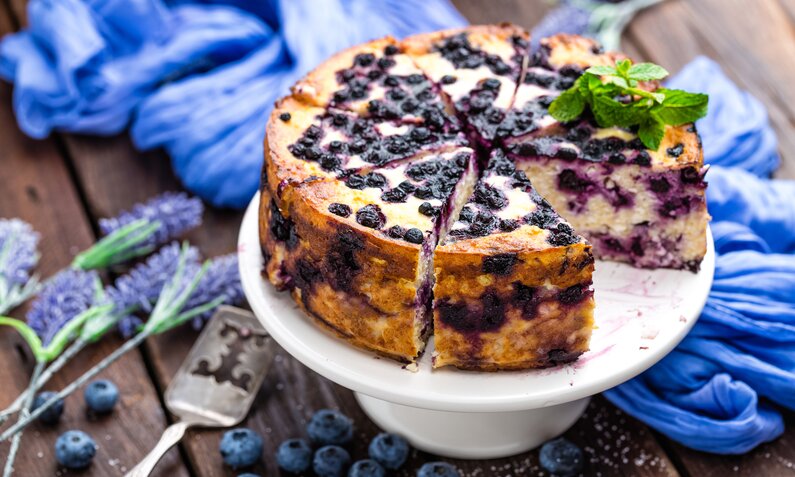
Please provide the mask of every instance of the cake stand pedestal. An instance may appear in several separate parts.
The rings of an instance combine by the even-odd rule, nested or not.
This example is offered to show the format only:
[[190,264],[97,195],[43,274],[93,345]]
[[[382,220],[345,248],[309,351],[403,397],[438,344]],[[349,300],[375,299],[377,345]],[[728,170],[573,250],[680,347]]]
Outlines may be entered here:
[[597,261],[594,282],[596,305],[594,330],[589,351],[573,363],[543,370],[500,372],[470,372],[447,368],[434,370],[431,363],[432,341],[418,364],[417,372],[409,371],[398,363],[355,348],[331,334],[298,309],[289,294],[278,292],[261,278],[262,258],[259,244],[257,207],[260,199],[256,195],[245,214],[240,232],[238,253],[243,287],[252,309],[275,340],[291,355],[321,375],[353,391],[363,410],[383,429],[404,435],[415,448],[446,457],[480,459],[504,457],[526,451],[562,433],[574,423],[586,408],[589,397],[619,384],[639,374],[660,360],[675,347],[693,326],[707,298],[714,273],[715,257],[711,234],[707,236],[708,250],[699,273],[670,270],[643,270],[615,263]]

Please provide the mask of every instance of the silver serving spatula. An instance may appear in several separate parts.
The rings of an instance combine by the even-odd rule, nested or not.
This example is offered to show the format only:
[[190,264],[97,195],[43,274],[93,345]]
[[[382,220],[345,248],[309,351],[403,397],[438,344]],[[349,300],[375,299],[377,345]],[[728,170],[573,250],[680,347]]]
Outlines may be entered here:
[[165,401],[167,409],[180,419],[167,428],[156,446],[126,477],[147,477],[165,453],[181,439],[189,427],[231,427],[241,422],[247,414],[272,362],[275,352],[272,340],[258,321],[251,313],[236,308],[224,306],[220,308],[208,323],[166,390]]

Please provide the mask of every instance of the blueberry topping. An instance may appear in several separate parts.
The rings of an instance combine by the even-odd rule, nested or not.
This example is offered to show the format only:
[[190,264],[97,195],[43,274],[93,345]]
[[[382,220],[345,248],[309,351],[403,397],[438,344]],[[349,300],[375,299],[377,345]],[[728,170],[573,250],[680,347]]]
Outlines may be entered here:
[[508,253],[504,254],[500,254],[487,257],[483,259],[482,269],[484,273],[488,273],[498,275],[509,275],[518,259],[517,255],[514,253]]
[[647,151],[645,150],[641,150],[643,151],[639,151],[639,152],[635,158],[635,163],[642,166],[647,166],[651,165],[651,157]]
[[443,462],[430,462],[422,465],[417,473],[417,477],[460,477],[458,470],[450,464]]
[[560,147],[555,153],[555,157],[560,158],[566,160],[575,160],[578,156],[578,152],[573,149],[565,147]]
[[441,79],[441,83],[447,85],[453,84],[457,81],[457,77],[450,75],[444,75]]
[[224,433],[220,442],[219,449],[223,460],[225,464],[235,469],[252,466],[260,459],[262,452],[263,444],[263,440],[261,436],[253,430],[246,428],[237,428]]
[[313,469],[317,477],[343,477],[350,463],[350,456],[348,452],[341,447],[334,445],[327,445],[318,449],[313,458]]
[[69,469],[80,469],[88,467],[91,463],[96,453],[97,447],[95,441],[88,435],[82,431],[74,430],[70,430],[59,436],[55,444],[55,456],[59,464]]
[[405,231],[402,227],[401,227],[397,225],[391,227],[387,230],[387,234],[389,237],[399,239],[404,237]]
[[580,177],[576,172],[570,169],[564,169],[558,176],[558,187],[563,190],[578,192],[582,192],[594,184],[590,181]]
[[423,202],[418,208],[419,213],[426,216],[432,217],[438,215],[440,211],[437,207],[434,207],[431,203],[427,202]]
[[109,413],[117,403],[119,396],[119,391],[115,384],[108,380],[97,380],[90,383],[86,388],[84,392],[84,397],[89,410],[98,413]]
[[584,461],[582,450],[570,441],[564,438],[559,438],[547,442],[542,446],[539,454],[540,466],[550,473],[562,477],[570,477],[576,475],[582,470]]
[[682,154],[684,150],[684,145],[681,143],[677,143],[674,147],[668,148],[666,150],[667,154],[672,157],[678,157]]
[[475,217],[475,213],[469,207],[465,206],[461,211],[460,215],[459,216],[459,220],[463,222],[472,222]]
[[383,57],[379,59],[377,63],[379,68],[383,70],[389,69],[390,68],[396,64],[395,60],[391,58],[385,57]]
[[340,445],[345,444],[351,441],[353,437],[353,421],[348,417],[338,411],[327,409],[316,411],[307,426],[307,432],[312,442],[319,445],[327,445],[331,444]]
[[384,192],[380,198],[386,202],[396,203],[397,202],[405,202],[408,194],[403,190],[399,188],[395,188]]
[[346,186],[352,189],[359,190],[366,188],[366,182],[363,177],[356,174],[352,174],[346,178],[345,182]]
[[291,114],[288,112],[284,112],[279,115],[279,119],[284,122],[289,122],[291,118]]
[[530,224],[543,229],[551,228],[559,219],[558,215],[549,207],[539,207],[533,212],[524,218]]
[[298,473],[305,472],[311,466],[312,454],[312,450],[308,443],[303,439],[290,439],[281,443],[276,454],[276,460],[279,467],[284,470],[291,473]]
[[373,172],[369,172],[364,178],[367,187],[377,188],[381,188],[385,186],[387,182],[385,176],[379,173]]
[[608,162],[612,164],[616,164],[617,165],[626,163],[626,158],[623,153],[617,152],[616,153],[612,153],[608,158]]
[[551,232],[547,240],[551,245],[560,246],[568,246],[579,242],[579,238],[574,233],[572,228],[567,223],[560,223],[555,228],[550,230]]
[[345,204],[337,203],[331,203],[328,208],[329,212],[338,216],[346,218],[350,216],[352,212],[351,207]]
[[388,56],[392,56],[398,54],[400,50],[399,49],[396,45],[389,45],[384,48],[384,54]]
[[[58,423],[64,411],[64,403],[63,399],[59,399],[55,404],[51,406],[38,417],[37,420],[47,425],[54,425]],[[36,395],[32,404],[32,411],[34,411],[51,399],[56,397],[57,393],[50,391],[44,391]]]
[[421,83],[424,81],[424,77],[422,75],[418,74],[410,74],[406,79],[406,80],[409,84],[416,85]]
[[409,446],[407,441],[397,434],[383,433],[379,433],[371,442],[368,448],[370,458],[382,465],[385,469],[395,470],[400,468],[405,462],[408,457],[409,451]]
[[384,85],[388,86],[393,87],[399,86],[400,82],[398,78],[394,76],[390,75],[384,78]]
[[563,290],[558,293],[558,300],[563,304],[568,305],[572,305],[581,302],[588,294],[586,288],[581,285],[574,285]]
[[371,65],[375,59],[375,55],[371,53],[363,53],[355,56],[354,61],[355,64],[365,67]]
[[483,81],[481,86],[485,89],[494,90],[496,90],[500,88],[501,84],[500,80],[499,80],[495,78],[489,78]]
[[354,463],[349,470],[348,477],[385,477],[386,472],[380,464],[374,460],[368,459],[360,460]]
[[411,243],[418,244],[422,244],[424,240],[424,234],[420,229],[416,228],[411,228],[406,231],[404,237],[405,240]]
[[689,184],[697,183],[701,181],[701,177],[698,171],[695,167],[688,167],[681,170],[680,175],[681,181],[685,183],[691,183]]
[[499,225],[500,231],[505,232],[510,232],[519,228],[521,224],[518,220],[512,219],[501,219]]
[[473,195],[473,202],[484,205],[493,210],[503,209],[508,204],[508,200],[502,191],[493,187],[486,183],[481,181],[478,184]]

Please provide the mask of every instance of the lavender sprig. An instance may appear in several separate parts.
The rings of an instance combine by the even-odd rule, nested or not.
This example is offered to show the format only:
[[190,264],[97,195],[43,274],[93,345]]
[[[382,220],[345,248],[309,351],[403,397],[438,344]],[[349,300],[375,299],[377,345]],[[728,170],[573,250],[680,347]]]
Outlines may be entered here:
[[156,247],[200,224],[204,206],[199,199],[189,198],[186,194],[173,192],[154,197],[145,203],[135,205],[132,210],[123,212],[114,218],[100,220],[100,227],[105,236],[93,246],[76,257],[71,266],[82,269],[93,269],[105,267],[124,262],[132,258],[145,255],[152,252]]
[[182,247],[176,270],[173,276],[163,288],[147,322],[142,326],[141,331],[77,379],[65,387],[52,398],[40,406],[30,414],[21,418],[18,422],[0,435],[0,441],[5,440],[19,432],[44,412],[57,402],[70,394],[102,371],[124,354],[140,345],[148,337],[169,330],[218,306],[225,300],[226,296],[220,296],[209,302],[198,305],[194,308],[185,310],[188,300],[194,292],[208,269],[210,263],[205,263],[198,271],[192,271],[188,263],[189,247],[186,242]]
[[[225,298],[222,304],[233,305],[240,305],[244,300],[244,294],[238,268],[238,257],[236,253],[218,257],[212,259],[206,273],[196,289],[190,297],[186,306],[187,309],[193,309],[205,303],[209,303],[216,298],[221,296]],[[200,328],[211,316],[214,310],[208,310],[192,319],[194,329]]]
[[80,270],[66,269],[57,274],[49,280],[32,305],[30,310],[27,314],[28,325],[36,332],[44,345],[49,344],[57,332],[65,325],[77,316],[93,306],[95,295],[101,287],[101,282],[96,272],[88,272]]
[[39,255],[37,249],[39,236],[30,225],[20,219],[0,219],[0,315],[14,308],[26,300],[38,290],[39,286],[38,279],[30,275],[30,271],[38,263]]

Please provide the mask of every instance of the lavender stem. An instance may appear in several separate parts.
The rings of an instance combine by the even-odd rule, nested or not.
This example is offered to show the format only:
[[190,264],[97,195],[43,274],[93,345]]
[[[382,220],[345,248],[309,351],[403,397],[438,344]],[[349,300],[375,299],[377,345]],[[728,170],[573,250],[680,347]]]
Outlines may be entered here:
[[[80,338],[78,338],[54,361],[44,370],[35,382],[31,381],[29,388],[34,392],[40,389],[61,369],[77,354],[87,346],[89,342]],[[12,414],[20,410],[23,404],[25,397],[25,392],[19,395],[15,401],[0,413],[0,424],[6,422]]]
[[[47,363],[43,361],[38,361],[31,377],[30,384],[23,394],[25,396],[20,415],[19,423],[28,416],[30,407],[31,407],[35,393],[34,386]],[[4,466],[3,477],[10,477],[14,470],[13,465],[18,452],[23,432],[15,434],[12,440],[8,456]]]
[[119,358],[142,343],[152,332],[142,331],[126,342],[120,347],[82,375],[77,379],[68,385],[30,414],[22,418],[15,424],[0,435],[0,442],[6,440],[19,432],[48,409],[62,399],[69,395],[105,369]]

